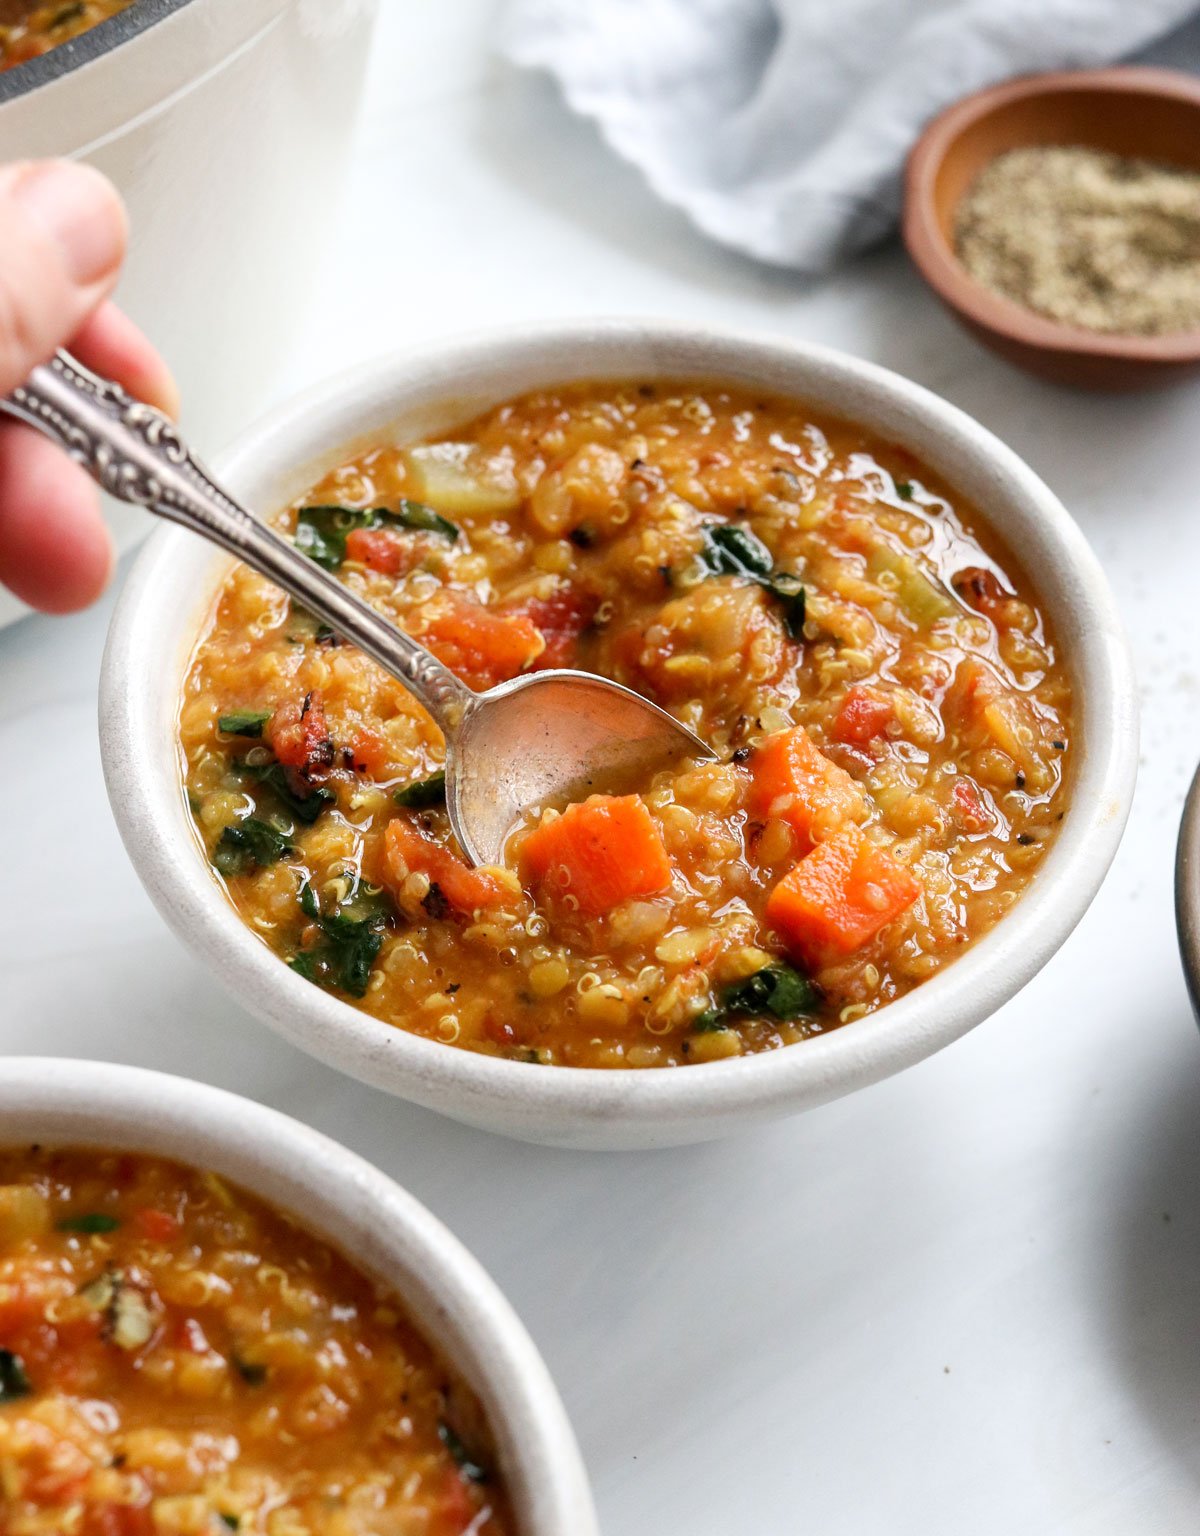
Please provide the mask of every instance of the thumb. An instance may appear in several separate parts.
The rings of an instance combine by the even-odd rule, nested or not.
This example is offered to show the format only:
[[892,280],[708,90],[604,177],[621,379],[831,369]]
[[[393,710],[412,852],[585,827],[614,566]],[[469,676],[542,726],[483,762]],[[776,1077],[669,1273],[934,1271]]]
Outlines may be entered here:
[[115,284],[126,245],[126,217],[119,195],[105,177],[89,166],[63,161],[44,161],[0,167],[0,395],[6,394],[25,379],[32,368],[70,340]]

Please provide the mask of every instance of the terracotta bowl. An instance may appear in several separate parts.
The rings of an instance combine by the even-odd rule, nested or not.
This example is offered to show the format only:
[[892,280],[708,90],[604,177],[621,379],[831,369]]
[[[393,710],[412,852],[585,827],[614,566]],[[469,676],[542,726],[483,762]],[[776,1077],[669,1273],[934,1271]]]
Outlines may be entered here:
[[932,288],[963,324],[1000,355],[1033,373],[1061,383],[1102,390],[1130,390],[1164,385],[1200,368],[1200,330],[1155,338],[1102,335],[1052,321],[989,291],[970,276],[954,254],[953,221],[959,199],[985,164],[1007,150],[1037,145],[1080,145],[1200,170],[1200,79],[1168,70],[1128,67],[1103,70],[1044,74],[1015,80],[971,95],[942,113],[926,128],[910,154],[906,174],[903,233],[909,253]]

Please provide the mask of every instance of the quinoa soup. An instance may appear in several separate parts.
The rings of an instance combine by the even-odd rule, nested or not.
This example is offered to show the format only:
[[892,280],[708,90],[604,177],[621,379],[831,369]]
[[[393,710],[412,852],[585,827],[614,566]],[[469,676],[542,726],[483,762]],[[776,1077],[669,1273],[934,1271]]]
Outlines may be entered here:
[[870,1013],[933,975],[1001,918],[1034,877],[1067,807],[1073,723],[1071,681],[1030,581],[972,508],[906,450],[796,402],[717,385],[637,383],[572,385],[527,395],[425,444],[380,444],[330,473],[280,518],[299,546],[435,652],[475,689],[534,668],[572,666],[618,679],[668,709],[718,751],[721,762],[671,770],[634,793],[536,809],[511,838],[506,867],[470,869],[453,843],[445,810],[441,734],[404,688],[244,566],[228,577],[191,660],[178,719],[188,805],[207,856],[243,921],[294,970],[390,1024],[448,1044],[531,1063],[613,1068],[691,1065],[792,1044]]
[[390,1297],[327,1245],[256,1198],[213,1175],[149,1155],[35,1148],[0,1151],[0,1536],[453,1536],[504,1536],[514,1530],[478,1403],[451,1375]]

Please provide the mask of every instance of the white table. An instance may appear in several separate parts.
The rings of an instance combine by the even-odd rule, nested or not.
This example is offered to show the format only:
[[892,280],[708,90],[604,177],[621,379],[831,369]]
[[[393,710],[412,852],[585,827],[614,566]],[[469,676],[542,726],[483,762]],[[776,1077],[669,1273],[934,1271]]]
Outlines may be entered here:
[[1177,963],[1170,897],[1178,811],[1199,746],[1200,385],[1146,398],[1084,398],[1033,383],[983,352],[943,315],[895,249],[817,286],[761,269],[707,244],[561,108],[549,86],[488,63],[486,0],[386,5],[345,218],[287,387],[397,343],[483,324],[584,312],[644,312],[754,325],[868,355],[934,388],[995,428],[1051,483],[1080,521],[1110,571],[1133,637],[1145,699],[1142,781],[1122,852],[1094,908],[1049,968],[996,1018],[931,1062],[839,1104],[728,1143],[639,1156],[570,1154],[492,1140],[340,1078],[261,1030],[166,932],[127,864],[104,798],[93,717],[98,659],[111,604],[69,621],[31,620],[0,636],[0,802],[6,830],[0,918],[0,1017],[5,1051],[78,1055],[139,1063],[209,1080],[290,1111],[367,1155],[430,1204],[484,1261],[525,1318],[559,1383],[589,1463],[607,1536],[1013,1536],[1013,1532],[1157,1536],[1197,1530],[1200,1489],[1200,1049]]

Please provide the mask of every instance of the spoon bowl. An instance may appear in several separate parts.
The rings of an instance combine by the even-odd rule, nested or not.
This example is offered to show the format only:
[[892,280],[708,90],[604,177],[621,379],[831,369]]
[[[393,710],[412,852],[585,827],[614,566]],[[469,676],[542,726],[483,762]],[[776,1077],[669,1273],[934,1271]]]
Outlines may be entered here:
[[517,678],[476,696],[448,744],[446,769],[447,805],[452,827],[465,853],[475,863],[502,863],[506,840],[526,812],[583,798],[594,792],[619,793],[646,785],[655,772],[687,759],[714,761],[718,754],[666,712],[623,685],[591,674],[569,670],[549,670]]

